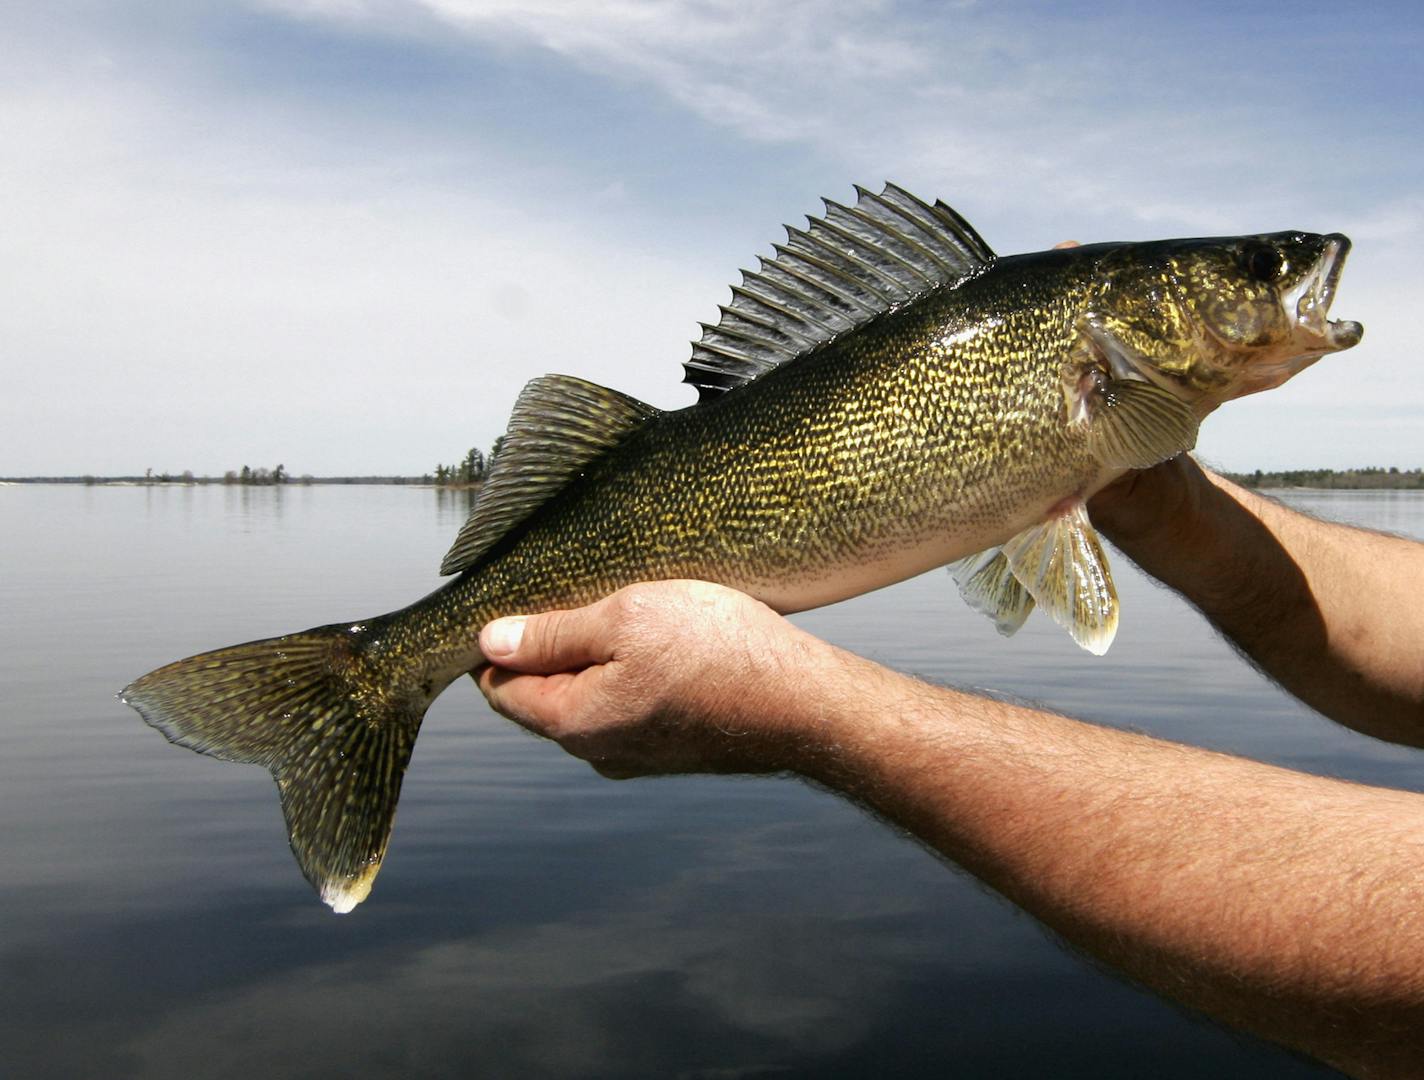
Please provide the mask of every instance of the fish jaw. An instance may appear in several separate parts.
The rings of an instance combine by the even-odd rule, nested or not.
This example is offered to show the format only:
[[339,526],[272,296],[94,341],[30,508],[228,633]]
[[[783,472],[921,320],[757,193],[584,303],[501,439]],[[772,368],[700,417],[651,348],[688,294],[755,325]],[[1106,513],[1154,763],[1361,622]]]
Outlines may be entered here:
[[1329,319],[1329,313],[1351,244],[1346,235],[1336,233],[1325,236],[1326,244],[1308,273],[1281,297],[1281,303],[1292,325],[1285,344],[1262,355],[1247,354],[1243,360],[1241,371],[1230,393],[1209,402],[1204,414],[1225,401],[1279,387],[1326,355],[1351,348],[1363,339],[1363,325],[1355,321]]
[[1296,335],[1307,348],[1320,348],[1321,354],[1351,348],[1362,339],[1363,329],[1361,323],[1345,320],[1331,320],[1327,317],[1352,243],[1342,233],[1328,234],[1325,250],[1312,269],[1283,299],[1286,310],[1296,319]]

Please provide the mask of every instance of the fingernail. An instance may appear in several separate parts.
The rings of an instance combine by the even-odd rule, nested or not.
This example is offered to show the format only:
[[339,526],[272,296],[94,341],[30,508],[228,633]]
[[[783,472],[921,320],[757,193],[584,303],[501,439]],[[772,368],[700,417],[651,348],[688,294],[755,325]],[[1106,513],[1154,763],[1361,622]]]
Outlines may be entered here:
[[486,626],[482,634],[482,650],[488,658],[511,656],[518,650],[523,635],[526,618],[521,616],[497,619]]

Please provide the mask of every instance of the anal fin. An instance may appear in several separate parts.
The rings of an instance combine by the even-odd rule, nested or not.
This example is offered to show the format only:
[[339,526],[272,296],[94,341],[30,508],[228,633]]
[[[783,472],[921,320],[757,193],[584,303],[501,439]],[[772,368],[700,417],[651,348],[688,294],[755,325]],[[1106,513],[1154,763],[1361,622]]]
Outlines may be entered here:
[[1096,655],[1103,655],[1111,644],[1117,630],[1119,606],[1105,554],[1080,499],[1063,512],[1022,532],[1003,545],[1003,554],[1015,577],[1044,611],[1069,632],[1078,644]]
[[1000,548],[992,548],[952,563],[948,567],[965,601],[976,610],[990,617],[1001,635],[1012,636],[1023,624],[1035,605],[1034,599],[1015,577],[1006,557]]

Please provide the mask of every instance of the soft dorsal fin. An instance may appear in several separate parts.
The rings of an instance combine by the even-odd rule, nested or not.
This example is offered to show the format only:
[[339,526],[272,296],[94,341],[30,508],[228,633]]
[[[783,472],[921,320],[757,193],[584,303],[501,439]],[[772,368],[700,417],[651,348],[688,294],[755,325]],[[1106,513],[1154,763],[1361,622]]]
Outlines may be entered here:
[[787,228],[788,242],[774,245],[775,258],[761,258],[759,271],[742,270],[743,282],[732,288],[733,299],[716,326],[707,324],[685,367],[684,381],[697,387],[702,401],[736,387],[934,289],[955,285],[985,268],[995,256],[968,222],[942,202],[930,205],[889,182],[879,196],[857,185],[858,202],[850,208],[825,199],[826,216],[808,218],[808,229]]
[[549,375],[528,382],[515,403],[504,442],[466,522],[443,561],[441,574],[457,574],[475,563],[491,546],[553,496],[593,459],[659,412],[656,408],[623,394],[571,376]]

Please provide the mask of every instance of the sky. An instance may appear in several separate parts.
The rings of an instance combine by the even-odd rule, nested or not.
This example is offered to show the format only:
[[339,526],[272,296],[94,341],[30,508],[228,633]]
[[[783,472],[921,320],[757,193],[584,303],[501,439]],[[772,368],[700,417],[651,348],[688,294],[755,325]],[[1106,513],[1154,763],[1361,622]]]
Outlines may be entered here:
[[845,201],[887,179],[957,207],[999,253],[1037,250],[1069,238],[1087,242],[1299,229],[1346,232],[1355,244],[1332,314],[1365,323],[1364,343],[1321,362],[1281,389],[1226,406],[1204,424],[1198,451],[1224,469],[1424,465],[1418,313],[1424,296],[1424,13],[1417,4],[950,3],[831,0],[232,0],[228,2],[0,0],[0,476],[221,472],[282,463],[292,475],[421,474],[494,442],[523,383],[548,371],[579,375],[671,409],[693,401],[679,366],[737,274],[827,196]]

